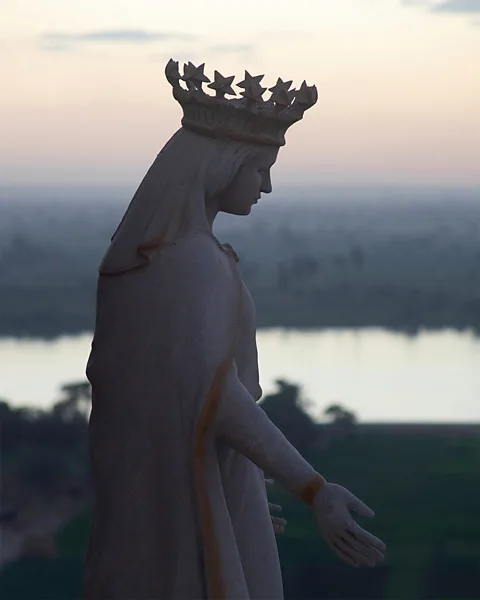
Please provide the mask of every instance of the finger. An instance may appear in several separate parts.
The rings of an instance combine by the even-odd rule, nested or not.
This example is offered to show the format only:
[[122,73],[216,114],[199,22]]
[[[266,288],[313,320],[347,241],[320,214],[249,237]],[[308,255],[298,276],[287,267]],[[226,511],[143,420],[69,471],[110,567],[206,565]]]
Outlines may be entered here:
[[364,529],[354,522],[351,524],[347,528],[354,537],[360,541],[368,545],[372,546],[378,550],[382,553],[386,551],[386,546],[381,540]]
[[285,530],[282,526],[274,524],[273,527],[274,532],[277,534],[283,534]]
[[384,557],[382,553],[378,550],[372,546],[368,545],[354,537],[350,532],[346,531],[340,536],[343,541],[348,544],[354,547],[363,554],[367,556],[373,560],[377,564],[384,561]]
[[340,537],[348,544],[351,544],[364,554],[370,557],[374,560],[376,564],[383,562],[385,559],[384,555],[376,548],[373,546],[369,545],[355,537],[351,532],[347,531]]
[[287,522],[286,520],[279,517],[276,517],[272,516],[271,519],[273,524],[284,528],[286,526]]
[[376,564],[379,564],[384,562],[385,560],[385,556],[380,551],[375,548],[372,547],[371,550],[371,555],[372,555],[374,559]]
[[354,560],[362,566],[375,566],[375,561],[370,557],[361,552],[354,544],[348,543],[340,537],[336,537],[335,542],[336,546],[340,548],[344,553],[348,555]]
[[357,549],[356,547],[337,536],[334,541],[335,546],[341,550],[342,552],[361,565],[368,566],[372,567],[375,566],[375,562],[372,557],[367,556]]
[[337,546],[333,543],[329,543],[330,548],[331,548],[336,555],[343,561],[355,568],[359,568],[360,566],[358,562],[357,562],[347,554],[344,553],[342,549]]
[[352,494],[350,501],[348,503],[348,507],[353,511],[359,515],[365,517],[373,518],[375,515],[374,511],[364,503],[358,498]]
[[270,512],[280,512],[282,511],[282,507],[279,505],[274,504],[269,502],[268,504]]
[[358,533],[361,529],[356,523],[354,527],[349,528],[348,525],[340,536],[346,540],[344,541],[350,542],[359,547],[374,550],[379,553],[379,548],[369,543],[365,537]]
[[265,483],[267,486],[271,486],[274,485],[274,480],[270,478],[265,478]]

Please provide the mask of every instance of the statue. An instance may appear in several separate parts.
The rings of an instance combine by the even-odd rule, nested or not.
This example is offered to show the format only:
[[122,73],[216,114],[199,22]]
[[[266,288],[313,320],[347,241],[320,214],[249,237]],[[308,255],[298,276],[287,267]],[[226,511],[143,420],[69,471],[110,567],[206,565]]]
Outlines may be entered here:
[[353,567],[374,566],[383,560],[384,543],[356,524],[350,512],[372,517],[374,512],[346,489],[325,480],[284,437],[257,403],[263,393],[259,384],[253,302],[236,268],[237,254],[228,244],[220,244],[211,229],[219,211],[246,216],[262,194],[271,192],[270,171],[285,140],[284,133],[317,101],[317,90],[304,82],[298,91],[279,78],[266,102],[260,76],[244,75],[242,98],[227,99],[234,79],[217,73],[208,87],[216,92],[214,96],[201,88],[209,82],[203,67],[187,63],[181,77],[176,62],[169,60],[165,73],[184,112],[182,126],[160,152],[138,189],[114,235],[99,269],[95,331],[86,373],[92,387],[92,409],[89,424],[89,442],[95,494],[94,515],[85,576],[86,599],[93,600],[282,599],[282,582],[274,530],[281,531],[284,523],[270,515],[264,472],[312,507],[323,539],[340,558]]

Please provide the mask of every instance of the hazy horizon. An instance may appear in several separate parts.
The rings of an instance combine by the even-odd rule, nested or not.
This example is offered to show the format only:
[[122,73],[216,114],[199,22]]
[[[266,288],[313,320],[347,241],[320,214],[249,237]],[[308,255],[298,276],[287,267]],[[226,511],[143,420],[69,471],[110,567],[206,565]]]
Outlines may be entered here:
[[[480,186],[464,186],[452,185],[448,186],[383,184],[352,184],[336,183],[309,185],[286,183],[278,185],[274,183],[272,195],[262,196],[262,205],[273,202],[282,204],[296,200],[307,204],[328,202],[343,203],[380,203],[387,204],[446,203],[455,202],[480,203]],[[48,185],[0,186],[0,205],[6,205],[12,202],[37,203],[47,202],[101,202],[117,204],[124,204],[130,201],[141,181],[127,185]]]

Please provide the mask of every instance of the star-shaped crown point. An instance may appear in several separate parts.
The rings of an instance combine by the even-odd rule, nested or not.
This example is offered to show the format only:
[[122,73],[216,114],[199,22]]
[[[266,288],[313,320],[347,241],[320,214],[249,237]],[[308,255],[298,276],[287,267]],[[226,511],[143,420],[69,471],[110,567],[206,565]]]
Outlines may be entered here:
[[234,76],[224,77],[219,72],[215,70],[214,73],[214,82],[209,84],[207,87],[211,89],[215,90],[218,97],[222,97],[225,95],[236,95],[236,92],[232,89],[231,85],[234,79]]
[[295,102],[303,106],[310,107],[316,103],[318,99],[318,92],[316,86],[308,86],[306,81],[304,80],[300,88],[295,93]]
[[197,67],[190,61],[184,64],[184,73],[182,79],[191,87],[192,83],[197,89],[201,89],[203,83],[209,83],[210,79],[204,74],[205,63],[203,63]]
[[279,77],[275,86],[268,89],[272,94],[269,100],[274,101],[277,105],[284,106],[288,106],[291,102],[294,96],[294,91],[288,91],[292,84],[292,80],[285,82]]
[[263,93],[265,92],[267,88],[265,88],[260,85],[260,81],[263,79],[264,75],[260,75],[254,76],[250,75],[248,71],[245,71],[245,77],[243,81],[237,84],[236,83],[237,87],[243,88],[245,90],[240,94],[246,98],[257,102],[261,102]]

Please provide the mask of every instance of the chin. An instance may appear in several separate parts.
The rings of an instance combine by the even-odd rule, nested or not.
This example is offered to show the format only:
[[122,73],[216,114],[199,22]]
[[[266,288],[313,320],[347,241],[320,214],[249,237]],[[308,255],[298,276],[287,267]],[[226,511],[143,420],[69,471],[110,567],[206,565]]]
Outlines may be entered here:
[[245,207],[244,209],[238,210],[233,213],[230,213],[239,216],[246,216],[250,214],[251,212],[251,207]]
[[234,209],[230,210],[223,210],[224,213],[227,214],[234,216],[246,216],[250,214],[251,212],[251,206],[246,206],[248,207]]

